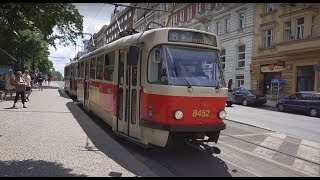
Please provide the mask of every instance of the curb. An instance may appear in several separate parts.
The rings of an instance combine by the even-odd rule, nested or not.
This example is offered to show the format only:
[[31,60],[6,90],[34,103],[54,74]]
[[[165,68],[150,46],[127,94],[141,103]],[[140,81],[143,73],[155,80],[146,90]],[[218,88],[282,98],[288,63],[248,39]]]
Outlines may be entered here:
[[234,120],[228,119],[224,119],[226,120],[237,123],[250,126],[257,128],[258,128],[270,131],[275,132],[276,132],[276,131],[266,128],[261,127],[246,123]]

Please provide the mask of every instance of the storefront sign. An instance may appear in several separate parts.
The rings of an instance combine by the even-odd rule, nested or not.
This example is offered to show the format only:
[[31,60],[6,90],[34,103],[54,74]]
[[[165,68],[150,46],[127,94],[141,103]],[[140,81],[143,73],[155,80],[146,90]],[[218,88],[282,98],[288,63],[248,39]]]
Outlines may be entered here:
[[275,64],[271,64],[266,66],[261,66],[261,72],[279,72],[283,70],[283,66],[273,65]]

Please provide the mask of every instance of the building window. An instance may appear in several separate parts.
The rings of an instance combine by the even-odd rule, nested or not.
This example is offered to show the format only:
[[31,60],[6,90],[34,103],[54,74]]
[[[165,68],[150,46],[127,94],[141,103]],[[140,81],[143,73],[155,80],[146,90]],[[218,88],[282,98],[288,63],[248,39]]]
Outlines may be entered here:
[[266,12],[270,12],[273,11],[273,3],[266,3]]
[[177,21],[177,14],[175,14],[174,17],[174,22],[176,25]]
[[295,90],[300,91],[312,91],[316,90],[314,88],[315,72],[312,65],[308,66],[298,66],[297,69],[297,89]]
[[166,10],[166,3],[163,3],[163,10]]
[[297,32],[296,30],[297,34],[296,35],[297,39],[302,39],[304,35],[304,18],[298,18],[297,21]]
[[197,6],[197,13],[199,14],[201,11],[201,3],[197,3],[196,8]]
[[183,22],[184,22],[184,10],[181,10],[180,13],[180,21]]
[[220,53],[220,57],[221,65],[222,69],[225,70],[225,60],[226,50],[224,49],[222,49]]
[[227,33],[229,32],[229,18],[228,18],[226,19],[225,20],[225,27],[224,32]]
[[218,8],[222,6],[223,3],[216,3],[216,7]]
[[285,39],[282,39],[286,42],[289,42],[291,38],[291,21],[288,21],[284,23],[284,27],[283,38]]
[[239,86],[244,85],[244,76],[242,75],[238,76],[236,76],[237,86],[237,87],[241,87]]
[[208,32],[209,32],[210,28],[210,26],[208,25],[206,26],[205,27],[205,31]]
[[311,29],[311,36],[314,37],[316,36],[316,26],[317,28],[316,23],[316,16],[312,16]]
[[243,29],[245,25],[244,26],[245,22],[245,16],[244,12],[243,12],[239,14],[239,29]]
[[219,35],[220,35],[219,32],[220,26],[220,22],[216,22],[216,34]]
[[211,3],[205,3],[205,9],[211,9]]
[[238,66],[236,67],[240,68],[244,68],[245,64],[245,45],[240,45],[238,48]]
[[264,37],[264,47],[270,47],[272,44],[272,29],[267,29],[269,30],[265,30],[264,33],[265,34]]
[[188,8],[187,19],[190,20],[192,16],[192,7],[190,5]]

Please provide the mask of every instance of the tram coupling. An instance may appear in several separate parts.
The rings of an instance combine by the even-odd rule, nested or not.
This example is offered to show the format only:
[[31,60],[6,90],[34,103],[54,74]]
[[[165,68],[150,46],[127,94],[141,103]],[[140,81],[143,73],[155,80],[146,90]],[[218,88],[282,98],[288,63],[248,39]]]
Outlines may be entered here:
[[192,139],[186,139],[185,143],[188,145],[189,145],[202,151],[206,152],[210,154],[220,154],[221,150],[218,147],[214,146],[210,146],[207,144],[206,144],[204,140]]

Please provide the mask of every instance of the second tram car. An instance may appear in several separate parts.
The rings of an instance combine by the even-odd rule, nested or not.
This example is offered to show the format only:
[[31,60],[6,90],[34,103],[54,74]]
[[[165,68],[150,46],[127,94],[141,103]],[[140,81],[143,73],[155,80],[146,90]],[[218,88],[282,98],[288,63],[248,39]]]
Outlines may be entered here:
[[227,88],[221,86],[221,69],[219,60],[220,44],[217,36],[207,32],[197,30],[181,28],[159,28],[127,36],[117,40],[83,56],[77,61],[67,65],[65,71],[72,78],[65,78],[66,84],[66,90],[76,95],[79,102],[89,111],[94,113],[111,126],[113,131],[117,134],[144,145],[153,145],[164,147],[182,142],[187,142],[196,145],[204,145],[203,141],[218,142],[220,131],[226,128],[224,121],[226,116],[225,107],[227,92]]

